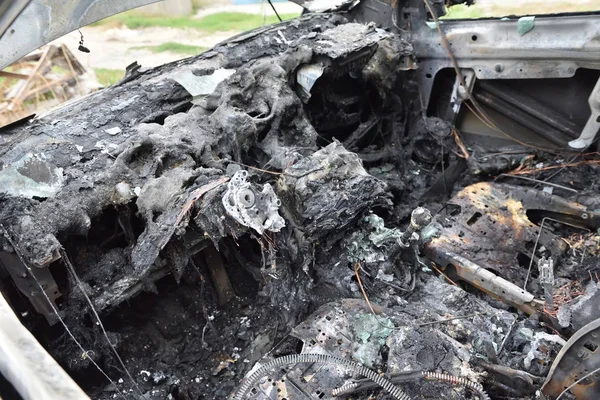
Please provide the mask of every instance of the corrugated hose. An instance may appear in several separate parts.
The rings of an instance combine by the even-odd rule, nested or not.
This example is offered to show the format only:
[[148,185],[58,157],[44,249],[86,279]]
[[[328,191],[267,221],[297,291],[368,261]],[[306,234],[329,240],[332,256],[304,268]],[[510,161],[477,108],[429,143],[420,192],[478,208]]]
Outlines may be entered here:
[[423,372],[423,378],[430,380],[434,380],[451,383],[451,384],[458,385],[468,388],[475,392],[479,395],[480,400],[490,400],[490,398],[485,391],[483,387],[480,383],[474,382],[464,378],[442,373],[434,372]]
[[249,391],[260,379],[268,374],[271,369],[281,367],[287,365],[301,363],[312,363],[335,364],[347,367],[351,369],[356,373],[361,375],[367,378],[382,388],[398,400],[413,400],[388,379],[378,374],[374,371],[356,362],[324,354],[293,354],[280,357],[268,362],[262,366],[245,378],[240,387],[233,397],[234,400],[243,400]]
[[[450,383],[468,388],[477,394],[480,400],[490,400],[482,385],[476,382],[471,381],[465,378],[455,376],[443,373],[423,371],[407,371],[392,377],[389,380],[393,383],[412,381],[420,379],[424,379]],[[338,388],[332,391],[332,396],[336,397],[339,396],[352,394],[361,390],[368,390],[373,388],[372,384],[365,380],[361,380],[359,381],[349,382]]]

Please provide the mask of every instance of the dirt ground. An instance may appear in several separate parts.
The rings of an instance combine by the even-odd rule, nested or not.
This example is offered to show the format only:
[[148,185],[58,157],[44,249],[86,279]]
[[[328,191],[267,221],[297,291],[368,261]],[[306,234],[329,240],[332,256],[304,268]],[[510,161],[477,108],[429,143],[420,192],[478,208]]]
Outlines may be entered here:
[[[124,70],[126,66],[136,61],[143,67],[152,67],[160,65],[187,57],[186,55],[169,52],[154,53],[148,49],[134,48],[160,45],[166,42],[175,42],[183,44],[210,48],[238,32],[234,31],[226,32],[218,32],[214,34],[208,35],[193,29],[182,30],[178,29],[157,27],[133,30],[125,27],[105,29],[107,28],[101,26],[97,27],[85,27],[81,31],[84,36],[85,46],[90,49],[90,53],[75,52],[77,57],[87,69],[100,68]],[[80,39],[80,33],[73,32],[54,42],[58,44],[66,43],[70,49],[76,49]]]
[[[184,58],[190,56],[171,52],[154,53],[147,49],[140,49],[139,47],[155,46],[168,42],[174,42],[182,44],[210,48],[241,31],[218,32],[209,34],[193,29],[180,29],[156,27],[143,29],[111,28],[100,26],[89,26],[81,29],[85,42],[85,46],[91,49],[90,53],[75,52],[78,58],[86,68],[124,69],[128,65],[135,61],[144,67],[153,67]],[[237,12],[270,16],[273,12],[266,2],[262,4],[239,5],[225,4],[216,1],[215,5],[198,11],[194,18],[201,18],[211,14],[222,12]],[[65,43],[72,49],[76,49],[80,39],[80,33],[75,31],[55,41],[55,45]],[[279,14],[300,12],[301,8],[293,3],[274,3]]]

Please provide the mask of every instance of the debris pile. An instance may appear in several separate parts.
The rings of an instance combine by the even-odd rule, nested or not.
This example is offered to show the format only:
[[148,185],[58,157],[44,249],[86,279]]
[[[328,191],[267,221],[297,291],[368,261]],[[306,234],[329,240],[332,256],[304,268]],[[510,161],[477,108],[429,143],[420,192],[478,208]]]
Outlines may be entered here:
[[[396,399],[534,398],[537,390],[554,399],[571,384],[575,391],[596,390],[587,374],[595,369],[599,314],[597,268],[600,219],[597,182],[582,182],[572,190],[517,178],[534,163],[554,163],[556,155],[519,148],[513,158],[467,147],[450,123],[424,113],[414,81],[414,49],[406,37],[366,24],[350,22],[340,14],[315,14],[241,35],[199,56],[149,70],[133,66],[122,81],[67,108],[0,130],[0,289],[28,327],[92,398],[188,399],[192,398],[279,399],[343,397],[366,399],[380,391]],[[580,162],[565,175],[591,176],[597,172],[597,162]]]
[[68,100],[82,96],[102,87],[96,82],[93,73],[89,73],[64,44],[59,46],[49,45],[28,55],[0,72],[0,101],[0,126],[6,125],[26,116],[48,110],[57,105]]

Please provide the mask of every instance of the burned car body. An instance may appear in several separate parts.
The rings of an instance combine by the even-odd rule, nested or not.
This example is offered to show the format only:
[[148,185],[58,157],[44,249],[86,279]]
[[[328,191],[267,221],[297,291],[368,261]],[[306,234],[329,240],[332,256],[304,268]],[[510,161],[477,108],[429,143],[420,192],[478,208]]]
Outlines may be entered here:
[[444,4],[430,1],[349,1],[234,37],[204,54],[149,70],[133,64],[120,83],[41,116],[0,129],[0,290],[27,327],[86,392],[94,398],[158,398],[313,399],[349,396],[362,399],[381,391],[394,398],[535,398],[537,390],[549,398],[594,399],[598,392],[598,275],[600,204],[595,146],[597,85],[600,67],[598,15],[572,15],[500,20],[438,21]]

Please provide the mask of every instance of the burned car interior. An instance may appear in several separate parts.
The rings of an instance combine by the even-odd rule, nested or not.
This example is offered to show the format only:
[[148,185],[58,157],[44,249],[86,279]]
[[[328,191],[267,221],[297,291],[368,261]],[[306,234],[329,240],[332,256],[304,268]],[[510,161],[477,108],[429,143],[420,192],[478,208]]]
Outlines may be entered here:
[[23,119],[0,129],[0,372],[0,398],[189,399],[549,399],[597,399],[600,395],[600,197],[598,133],[600,126],[600,14],[584,13],[463,20],[442,19],[447,4],[439,0],[297,1],[306,9],[301,17],[238,35],[201,54],[152,69],[132,63],[121,82],[42,115]]

